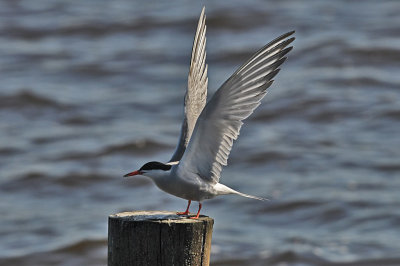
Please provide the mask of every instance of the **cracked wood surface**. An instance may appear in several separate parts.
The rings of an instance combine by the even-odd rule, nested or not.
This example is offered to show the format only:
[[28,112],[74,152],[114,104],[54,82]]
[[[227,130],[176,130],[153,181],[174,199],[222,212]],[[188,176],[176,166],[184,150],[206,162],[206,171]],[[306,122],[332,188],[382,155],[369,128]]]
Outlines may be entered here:
[[208,266],[211,246],[212,231],[214,220],[206,216],[201,216],[196,220],[187,218],[187,216],[178,216],[175,212],[157,211],[135,211],[115,214],[109,216],[108,249],[108,266],[131,265],[147,265],[156,266],[161,265],[165,266],[168,265]]

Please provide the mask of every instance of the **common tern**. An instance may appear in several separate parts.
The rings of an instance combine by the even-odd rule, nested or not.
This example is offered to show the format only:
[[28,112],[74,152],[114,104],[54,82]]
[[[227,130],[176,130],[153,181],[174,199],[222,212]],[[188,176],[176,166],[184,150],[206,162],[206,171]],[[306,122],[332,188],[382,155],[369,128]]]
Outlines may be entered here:
[[175,196],[188,200],[187,211],[176,213],[180,215],[188,215],[191,201],[198,201],[199,207],[196,216],[190,218],[195,219],[199,218],[202,202],[220,195],[235,194],[245,197],[260,200],[266,199],[239,192],[219,182],[222,169],[226,165],[233,143],[238,137],[244,119],[250,116],[266,94],[279,70],[280,65],[286,60],[285,56],[293,47],[287,47],[295,38],[291,36],[295,31],[288,32],[275,39],[260,49],[231,76],[215,93],[207,103],[207,89],[208,83],[206,57],[206,38],[205,9],[203,6],[194,40],[188,77],[188,84],[184,102],[184,118],[178,144],[174,153],[170,160],[165,163],[154,161],[146,163],[138,170],[128,173],[123,177],[141,175],[151,178],[160,189]]

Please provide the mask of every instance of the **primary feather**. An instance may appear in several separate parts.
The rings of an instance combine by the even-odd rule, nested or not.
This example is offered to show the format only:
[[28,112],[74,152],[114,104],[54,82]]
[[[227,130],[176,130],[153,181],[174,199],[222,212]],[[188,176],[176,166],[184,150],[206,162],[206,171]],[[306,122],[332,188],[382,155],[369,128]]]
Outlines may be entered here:
[[205,8],[203,7],[200,17],[193,45],[190,67],[188,77],[188,85],[184,103],[185,115],[181,130],[180,138],[176,149],[170,161],[179,161],[183,155],[188,144],[195,126],[197,120],[206,103],[208,82],[207,71],[207,65],[205,64],[206,54],[205,47],[206,49],[206,41]]
[[178,167],[182,167],[187,171],[198,174],[203,179],[213,184],[218,183],[223,166],[227,165],[227,160],[231,150],[234,141],[238,136],[243,122],[255,109],[259,105],[262,98],[266,95],[267,89],[272,83],[275,76],[279,71],[279,67],[286,59],[285,55],[293,48],[288,46],[295,38],[289,38],[295,31],[291,31],[277,38],[265,46],[257,52],[245,63],[220,87],[207,104],[198,118],[191,138],[180,162]]

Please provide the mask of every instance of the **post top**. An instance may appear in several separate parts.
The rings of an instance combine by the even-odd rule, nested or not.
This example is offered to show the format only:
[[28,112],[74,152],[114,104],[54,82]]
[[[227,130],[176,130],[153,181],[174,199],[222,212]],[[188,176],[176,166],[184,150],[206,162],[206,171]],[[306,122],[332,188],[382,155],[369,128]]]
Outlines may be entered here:
[[176,212],[164,211],[133,211],[129,212],[124,212],[113,214],[108,217],[111,219],[120,219],[128,221],[152,221],[162,223],[168,223],[172,222],[177,223],[195,223],[207,221],[213,221],[213,219],[207,216],[202,215],[197,219],[190,219],[185,215],[177,215]]

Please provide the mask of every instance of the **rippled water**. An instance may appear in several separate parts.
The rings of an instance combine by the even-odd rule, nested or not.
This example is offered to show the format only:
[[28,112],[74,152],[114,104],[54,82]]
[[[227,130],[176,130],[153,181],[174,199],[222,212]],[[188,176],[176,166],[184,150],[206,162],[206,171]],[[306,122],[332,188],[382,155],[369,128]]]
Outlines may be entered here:
[[[272,198],[268,204],[230,195],[205,202],[202,213],[215,218],[212,255],[212,265],[400,265],[400,139],[400,4],[396,1],[252,1],[206,2],[208,33],[209,90],[214,91],[253,52],[275,37],[292,29],[296,30],[295,46],[264,102],[244,127],[231,155],[230,164],[223,172],[222,182],[243,192]],[[163,4],[144,1],[0,1],[0,8],[0,265],[101,265],[106,263],[107,215],[126,210],[184,210],[186,202],[161,192],[145,178],[124,180],[121,176],[150,160],[168,160],[173,150],[179,133],[191,46],[197,21],[202,5],[175,0]]]

